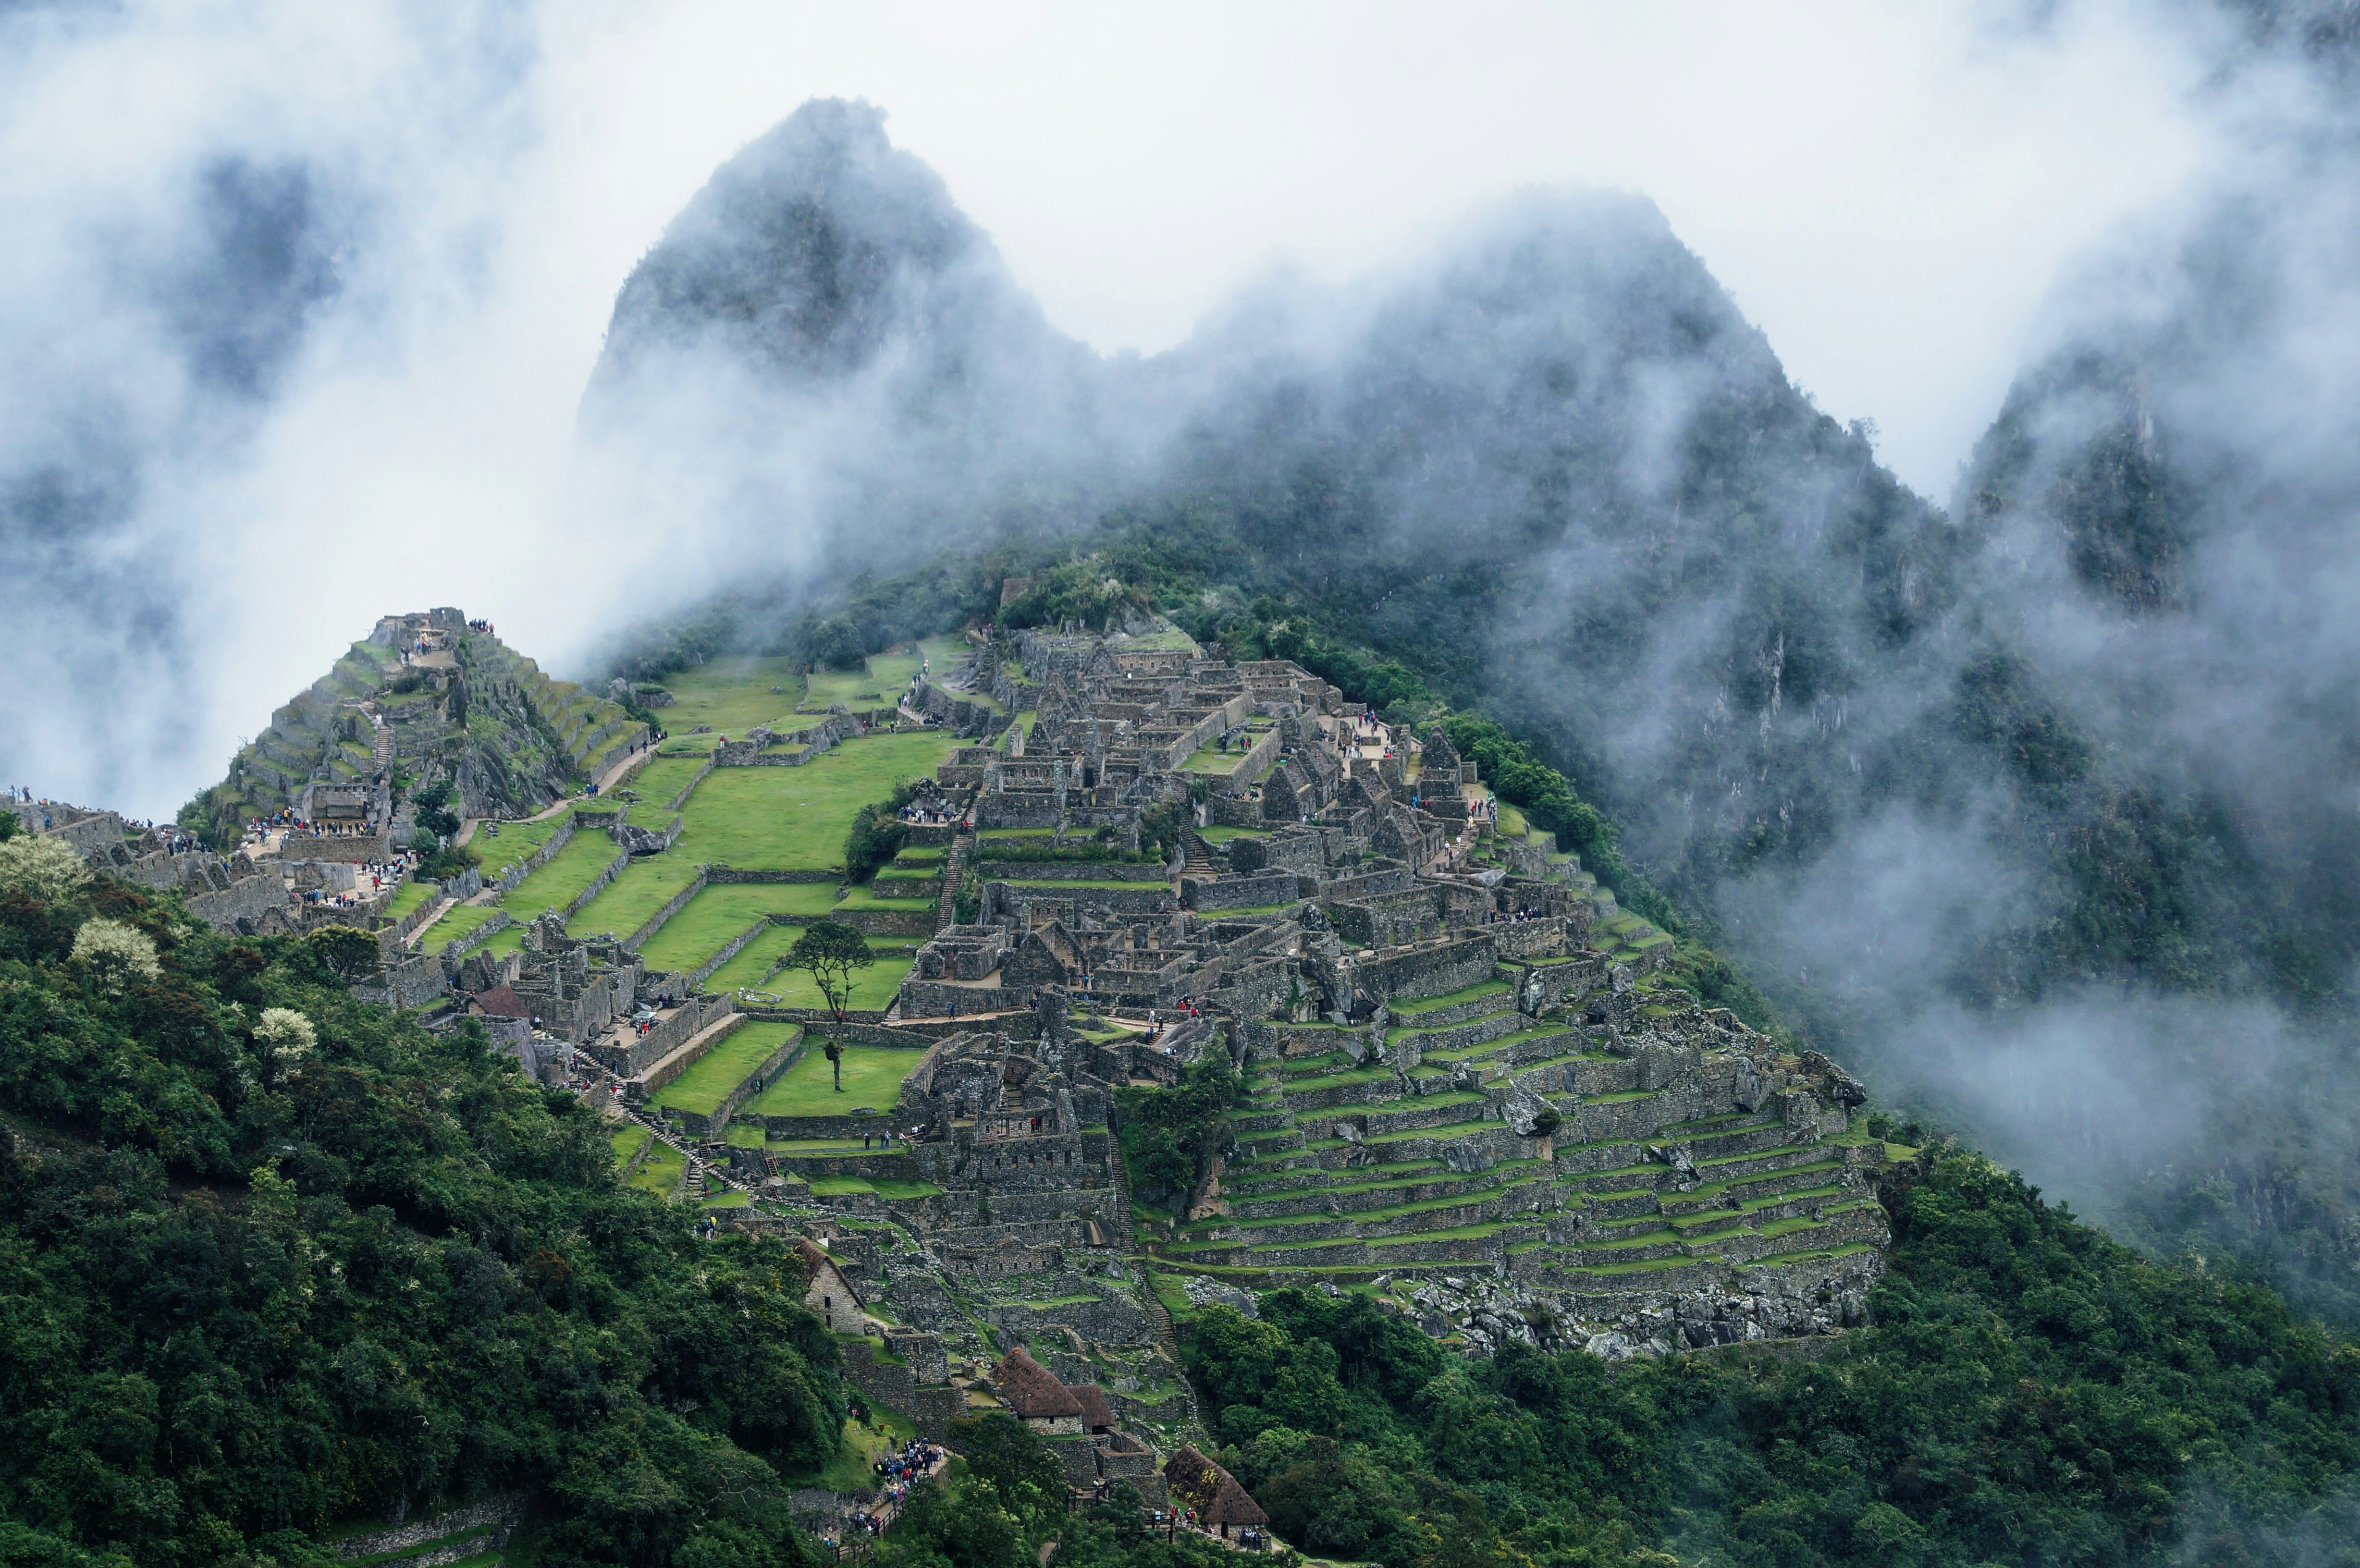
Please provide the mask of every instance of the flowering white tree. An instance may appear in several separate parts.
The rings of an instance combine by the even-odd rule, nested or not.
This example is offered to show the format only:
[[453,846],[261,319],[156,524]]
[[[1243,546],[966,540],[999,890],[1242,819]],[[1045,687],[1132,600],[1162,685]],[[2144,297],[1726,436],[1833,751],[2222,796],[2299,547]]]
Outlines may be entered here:
[[297,1010],[284,1007],[268,1007],[262,1012],[253,1032],[257,1046],[283,1066],[308,1055],[317,1044],[315,1027],[306,1015]]
[[161,975],[155,944],[146,933],[124,922],[96,917],[83,923],[77,932],[71,952],[72,959],[88,969],[104,990],[119,991],[133,978],[152,980]]
[[83,863],[68,844],[52,836],[20,833],[0,844],[0,889],[23,893],[50,903],[68,897],[91,879]]

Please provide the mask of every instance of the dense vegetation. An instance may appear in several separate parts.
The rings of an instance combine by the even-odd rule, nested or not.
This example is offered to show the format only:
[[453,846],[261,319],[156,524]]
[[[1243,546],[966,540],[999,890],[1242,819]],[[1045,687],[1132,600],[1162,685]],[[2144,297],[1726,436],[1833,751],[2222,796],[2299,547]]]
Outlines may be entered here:
[[1187,1066],[1174,1088],[1159,1091],[1118,1090],[1118,1140],[1139,1197],[1147,1203],[1162,1203],[1180,1214],[1185,1209],[1230,1137],[1229,1113],[1245,1100],[1243,1079],[1223,1054],[1212,1053]]
[[1211,1307],[1195,1323],[1189,1361],[1229,1464],[1288,1537],[1314,1552],[1397,1565],[1672,1563],[1769,1565],[2183,1563],[2360,1562],[2360,1347],[2292,1319],[2268,1293],[2130,1254],[1980,1158],[1954,1153],[1893,1203],[1898,1243],[1893,1269],[1873,1296],[1879,1327],[1846,1335],[1813,1360],[1721,1354],[1612,1367],[1577,1350],[1551,1356],[1521,1346],[1489,1361],[1462,1361],[1366,1298],[1282,1291],[1264,1297],[1259,1322]]
[[254,942],[206,933],[168,900],[82,876],[72,859],[20,835],[0,853],[0,1104],[10,1129],[0,1162],[0,1563],[197,1564],[319,1562],[311,1537],[333,1526],[508,1487],[535,1487],[549,1503],[545,1563],[788,1564],[806,1560],[778,1475],[832,1457],[845,1409],[833,1340],[800,1305],[801,1270],[781,1245],[738,1236],[698,1242],[688,1213],[617,1185],[606,1130],[571,1096],[534,1086],[471,1027],[435,1036],[410,1018],[351,1000],[337,977],[352,957],[334,936]]

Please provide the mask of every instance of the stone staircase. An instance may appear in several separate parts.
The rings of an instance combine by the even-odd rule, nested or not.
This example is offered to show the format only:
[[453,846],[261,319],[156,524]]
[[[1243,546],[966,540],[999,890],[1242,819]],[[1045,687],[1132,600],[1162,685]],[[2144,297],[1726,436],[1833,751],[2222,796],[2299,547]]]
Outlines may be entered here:
[[[1863,1133],[1790,1125],[1770,1107],[1698,1116],[1699,1067],[1665,1082],[1664,1055],[1643,1036],[1578,1023],[1579,1008],[1537,1018],[1517,1012],[1510,964],[1495,979],[1440,996],[1396,998],[1384,1030],[1336,1029],[1337,1050],[1254,1062],[1219,1194],[1225,1212],[1184,1226],[1152,1250],[1161,1269],[1213,1275],[1253,1287],[1492,1271],[1590,1298],[1634,1290],[1687,1290],[1754,1266],[1815,1265],[1882,1247],[1890,1234],[1869,1185],[1884,1148]],[[1535,1095],[1559,1119],[1545,1135],[1528,1116]],[[1520,1105],[1535,1136],[1520,1136],[1506,1117]]]
[[956,923],[955,904],[956,891],[967,855],[972,852],[977,838],[972,828],[963,822],[958,825],[944,864],[937,913],[937,930],[944,929]]

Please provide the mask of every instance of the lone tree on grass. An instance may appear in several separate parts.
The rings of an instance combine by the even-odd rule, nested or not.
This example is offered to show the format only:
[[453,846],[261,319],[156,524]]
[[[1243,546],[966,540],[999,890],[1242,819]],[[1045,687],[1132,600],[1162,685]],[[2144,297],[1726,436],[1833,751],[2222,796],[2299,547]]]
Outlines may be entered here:
[[841,1022],[850,990],[852,972],[870,966],[875,962],[862,932],[839,922],[821,919],[812,923],[795,943],[789,955],[790,966],[808,972],[822,994],[829,1010]]

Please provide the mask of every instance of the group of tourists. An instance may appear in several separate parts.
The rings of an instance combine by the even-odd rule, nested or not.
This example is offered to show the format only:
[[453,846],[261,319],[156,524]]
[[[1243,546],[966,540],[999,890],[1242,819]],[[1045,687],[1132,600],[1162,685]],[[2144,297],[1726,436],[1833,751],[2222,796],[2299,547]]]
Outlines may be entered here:
[[949,823],[953,820],[949,814],[938,807],[912,804],[900,809],[899,816],[902,822],[915,825],[942,825]]
[[909,1483],[928,1475],[944,1455],[944,1449],[913,1438],[903,1444],[901,1449],[887,1454],[873,1463],[872,1470],[890,1484],[902,1489],[892,1494],[897,1501]]
[[376,831],[369,824],[363,822],[320,822],[303,817],[291,807],[248,821],[246,829],[246,836],[256,839],[266,839],[271,832],[302,833],[321,836],[367,836]]
[[7,798],[12,807],[17,809],[17,814],[31,826],[31,810],[38,809],[40,812],[38,825],[45,830],[55,826],[48,808],[51,803],[46,796],[36,800],[28,787],[16,786],[8,789]]
[[495,626],[487,620],[470,620],[467,624],[470,630],[486,635],[495,635]]

